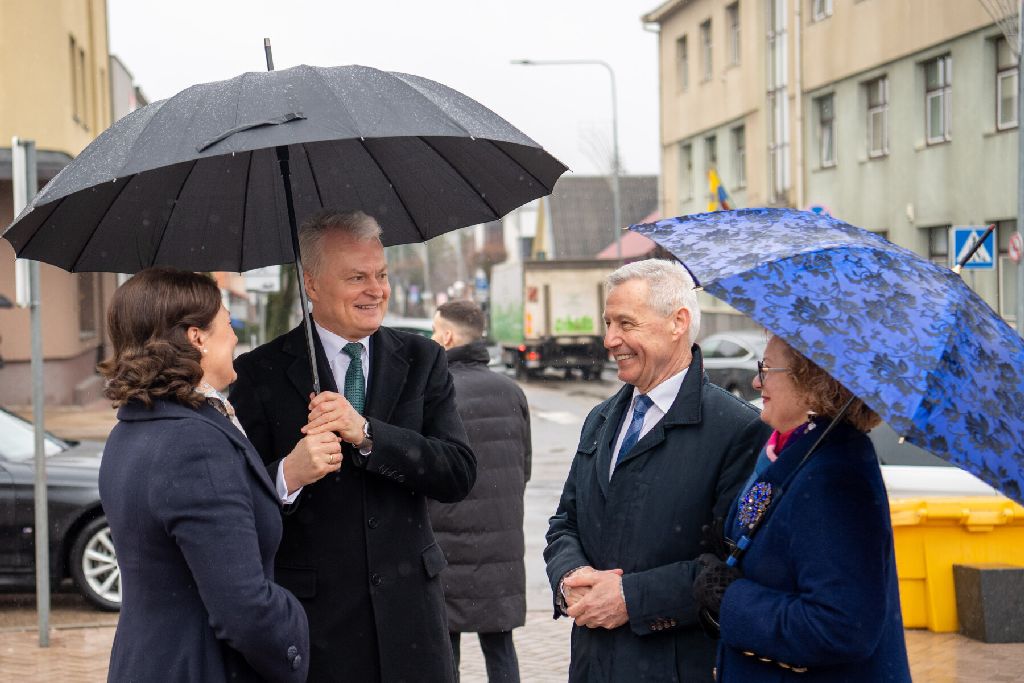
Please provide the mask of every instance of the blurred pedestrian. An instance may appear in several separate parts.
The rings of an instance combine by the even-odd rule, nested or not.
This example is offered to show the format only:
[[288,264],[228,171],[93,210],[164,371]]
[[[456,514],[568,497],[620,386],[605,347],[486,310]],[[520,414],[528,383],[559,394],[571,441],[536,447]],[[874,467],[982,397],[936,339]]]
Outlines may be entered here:
[[556,514],[550,520],[545,557],[555,603],[555,617],[566,615],[574,619],[570,681],[712,681],[715,645],[700,629],[691,587],[698,570],[703,526],[724,515],[753,466],[754,459],[768,432],[753,407],[708,381],[696,340],[701,317],[692,279],[679,263],[653,259],[624,265],[608,277],[605,307],[605,346],[614,354],[623,388],[588,414]]
[[114,357],[99,366],[107,382],[104,395],[118,406],[118,421],[105,446],[99,477],[101,499],[117,551],[123,600],[110,660],[108,681],[305,681],[310,657],[306,616],[296,597],[273,582],[273,560],[282,533],[281,504],[258,454],[247,439],[222,393],[236,377],[231,363],[237,340],[216,284],[207,276],[165,268],[150,268],[137,274],[116,290],[107,316]]
[[911,681],[905,644],[888,501],[875,451],[866,432],[881,422],[880,417],[831,376],[776,335],[770,339],[754,383],[765,401],[761,418],[774,430],[760,455],[756,469],[730,513],[724,528],[735,542],[746,536],[737,567],[727,566],[719,555],[701,555],[703,568],[694,585],[694,595],[712,620],[720,624],[719,681],[744,683],[762,681],[901,683]]
[[524,624],[526,609],[523,520],[525,483],[529,481],[532,455],[529,411],[525,395],[513,380],[488,369],[489,353],[483,340],[484,316],[479,306],[470,300],[454,300],[439,306],[433,319],[433,339],[444,347],[455,387],[456,406],[466,428],[469,442],[477,458],[477,480],[467,499],[451,505],[430,501],[429,510],[434,532],[448,560],[448,567],[441,574],[455,663],[459,665],[461,632],[477,632],[490,682],[517,682],[521,679],[511,630]]
[[[305,271],[304,286],[313,305],[313,341],[323,392],[314,397],[305,330],[302,325],[236,359],[238,377],[231,394],[240,420],[276,481],[280,498],[288,504],[276,565],[277,579],[300,599],[309,616],[312,645],[309,680],[372,683],[382,681],[448,682],[456,679],[440,579],[446,561],[429,525],[427,498],[453,503],[468,495],[475,478],[475,460],[456,409],[454,389],[443,350],[424,336],[381,327],[391,291],[378,221],[361,211],[338,212],[327,208],[304,222],[298,234]],[[342,438],[343,455],[318,453],[319,442],[335,440],[335,433]]]

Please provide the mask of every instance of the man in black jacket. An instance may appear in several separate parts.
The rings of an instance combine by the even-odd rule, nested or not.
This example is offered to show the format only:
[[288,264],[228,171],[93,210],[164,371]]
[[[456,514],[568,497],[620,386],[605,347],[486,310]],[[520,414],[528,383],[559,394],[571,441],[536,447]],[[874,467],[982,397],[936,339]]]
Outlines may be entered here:
[[484,320],[481,308],[471,301],[459,300],[440,305],[433,319],[433,339],[445,348],[455,386],[457,407],[477,459],[477,483],[465,500],[451,505],[430,501],[429,511],[435,533],[449,563],[442,575],[450,635],[457,668],[461,632],[477,632],[485,660],[489,682],[518,682],[520,678],[511,630],[524,624],[526,607],[523,524],[525,483],[529,480],[532,454],[529,411],[525,395],[514,381],[488,369],[489,354],[482,338]]
[[230,397],[241,423],[266,464],[285,504],[284,530],[275,565],[275,580],[298,596],[310,618],[310,681],[428,681],[447,682],[456,680],[439,575],[446,562],[434,538],[427,514],[427,498],[451,502],[465,498],[475,480],[475,461],[455,406],[454,389],[442,349],[426,338],[381,327],[390,292],[378,222],[361,212],[323,211],[304,223],[300,231],[300,248],[306,269],[304,285],[314,306],[314,344],[324,392],[311,398],[312,379],[301,326],[235,360],[238,377]]
[[715,645],[700,629],[691,587],[697,572],[703,526],[726,514],[770,432],[754,408],[708,381],[695,340],[701,318],[692,280],[680,264],[653,259],[624,265],[608,277],[605,310],[605,345],[614,355],[623,389],[590,412],[583,426],[579,444],[556,514],[550,520],[545,558],[555,601],[555,615],[574,618],[570,682],[665,681],[712,682]]

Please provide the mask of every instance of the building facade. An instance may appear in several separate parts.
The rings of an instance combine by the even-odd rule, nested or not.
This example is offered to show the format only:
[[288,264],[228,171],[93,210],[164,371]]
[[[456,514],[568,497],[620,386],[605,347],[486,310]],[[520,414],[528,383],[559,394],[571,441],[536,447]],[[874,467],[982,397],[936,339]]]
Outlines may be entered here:
[[997,225],[990,269],[965,271],[965,281],[1010,322],[1014,322],[1017,267],[1008,258],[1009,237],[1017,228],[1017,61],[983,3],[973,0],[676,0],[665,3],[643,18],[659,25],[662,116],[663,212],[674,215],[706,210],[708,199],[707,169],[715,168],[737,206],[784,206],[825,211],[852,224],[884,234],[888,239],[946,266],[956,258],[955,227]]
[[[13,218],[10,143],[12,136],[35,141],[39,162],[39,179],[41,187],[111,122],[106,3],[102,0],[50,0],[43,2],[0,0],[0,224],[5,228]],[[116,284],[116,275],[91,273],[71,274],[45,264],[41,266],[41,302],[46,402],[51,403],[83,402],[100,396],[101,382],[94,370],[105,349],[104,312]],[[27,404],[31,402],[29,309],[0,309],[0,404]],[[13,301],[15,293],[15,257],[9,242],[0,239],[0,293]]]

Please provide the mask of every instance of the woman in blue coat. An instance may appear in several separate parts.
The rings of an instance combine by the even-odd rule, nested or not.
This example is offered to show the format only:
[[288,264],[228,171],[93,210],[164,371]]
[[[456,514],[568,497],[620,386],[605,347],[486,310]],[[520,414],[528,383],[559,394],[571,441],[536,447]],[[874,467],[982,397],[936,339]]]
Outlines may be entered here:
[[99,489],[117,552],[122,588],[122,607],[111,655],[108,681],[283,681],[301,683],[307,675],[309,642],[306,615],[297,599],[272,581],[273,561],[282,531],[280,503],[261,459],[246,438],[221,392],[234,380],[232,357],[237,340],[215,283],[204,275],[154,267],[136,275],[115,292],[107,321],[115,355],[99,367],[107,380],[105,395],[119,407],[118,422],[106,445],[100,471]]
[[[755,384],[765,401],[761,419],[775,430],[760,456],[754,472],[725,523],[725,534],[747,548],[731,554],[739,558],[736,568],[727,564],[711,553],[700,557],[704,568],[694,583],[695,598],[720,629],[717,681],[732,682],[782,681],[823,682],[910,682],[910,675],[904,638],[888,502],[875,452],[866,432],[882,420],[827,373],[777,337],[770,338]],[[839,423],[815,446],[837,414]]]

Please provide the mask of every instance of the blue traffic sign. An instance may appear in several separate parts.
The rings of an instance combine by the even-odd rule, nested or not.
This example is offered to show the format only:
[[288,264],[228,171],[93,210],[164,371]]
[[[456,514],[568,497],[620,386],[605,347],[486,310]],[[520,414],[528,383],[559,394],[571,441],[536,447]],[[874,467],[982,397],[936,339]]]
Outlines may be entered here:
[[[959,263],[962,259],[977,243],[986,230],[988,226],[955,226],[953,230],[953,265]],[[964,265],[964,269],[994,269],[996,257],[995,244],[995,233],[993,230],[988,236],[969,261]]]

